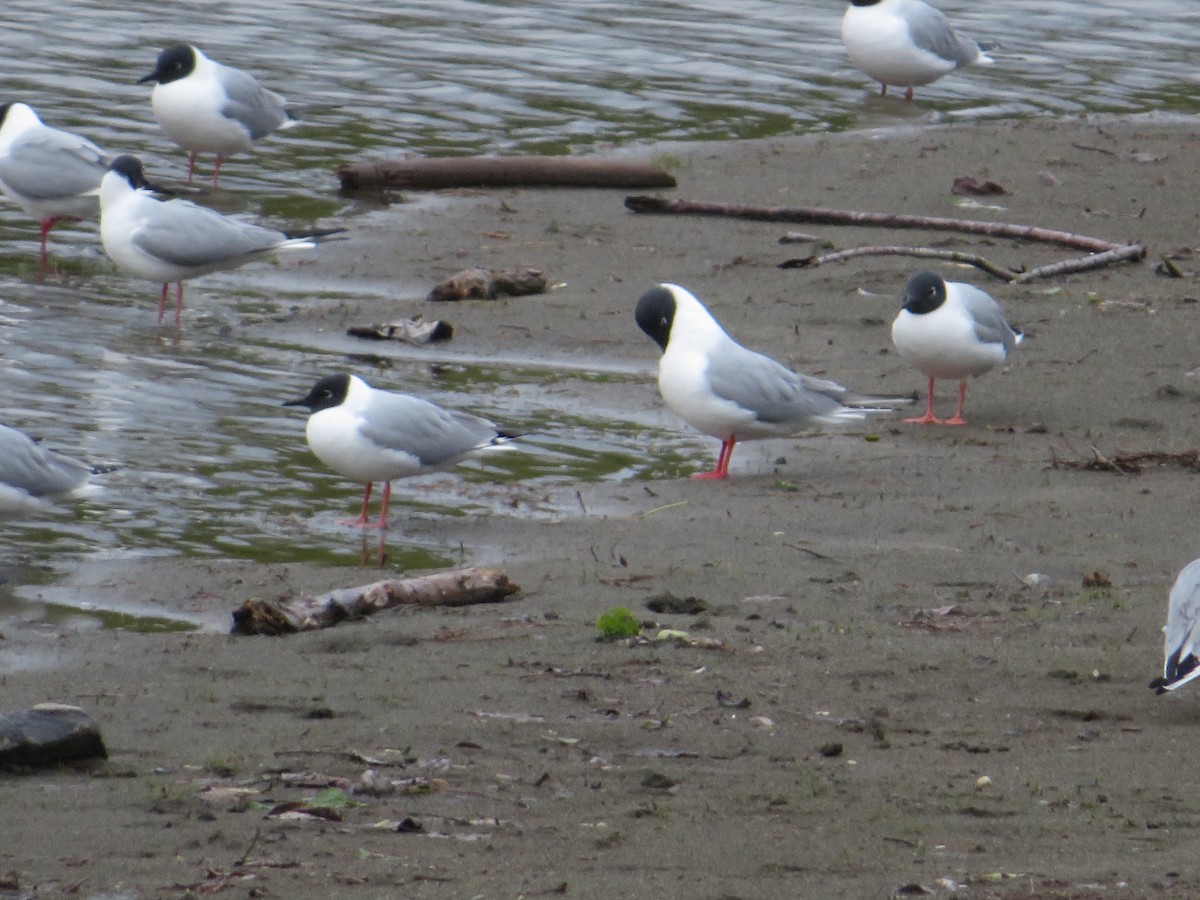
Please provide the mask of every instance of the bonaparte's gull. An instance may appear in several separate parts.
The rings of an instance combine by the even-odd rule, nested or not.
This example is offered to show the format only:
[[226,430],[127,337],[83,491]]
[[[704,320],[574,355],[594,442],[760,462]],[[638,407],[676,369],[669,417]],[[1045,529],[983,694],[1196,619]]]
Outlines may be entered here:
[[147,191],[142,166],[137,158],[125,155],[115,159],[100,183],[100,239],[107,254],[118,267],[135,276],[162,283],[159,308],[159,322],[163,316],[170,282],[177,284],[175,325],[180,323],[183,298],[183,281],[216,271],[233,269],[251,261],[285,251],[314,248],[318,239],[339,233],[343,229],[322,229],[299,232],[283,232],[233,219],[179,198],[161,202]]
[[99,185],[109,163],[107,155],[92,142],[80,136],[44,125],[35,111],[25,103],[15,102],[0,106],[0,189],[30,216],[39,222],[42,258],[46,257],[48,232],[56,223],[63,220],[76,221],[97,216]]
[[735,343],[695,296],[680,285],[663,284],[646,292],[638,301],[635,313],[638,326],[664,350],[659,363],[659,390],[665,404],[691,426],[723,441],[714,471],[691,477],[724,480],[736,441],[788,436],[817,425],[834,425],[863,419],[867,413],[884,411],[888,407],[912,402],[910,398],[870,398],[856,395],[835,382],[795,373],[772,359]]
[[[907,285],[903,306],[892,325],[892,339],[900,355],[928,377],[928,398],[925,416],[904,421],[922,424],[964,425],[963,412],[968,377],[977,376],[1004,362],[1023,337],[1010,326],[997,302],[984,291],[969,284],[946,281],[935,273],[924,270],[911,277]],[[959,380],[958,404],[954,417],[943,420],[935,417],[933,411],[934,384],[938,378]]]
[[1163,677],[1152,680],[1150,686],[1159,694],[1175,690],[1200,676],[1200,661],[1197,656],[1200,639],[1200,559],[1196,559],[1183,568],[1170,590],[1167,622],[1163,629],[1165,636]]
[[[449,410],[414,396],[375,389],[355,375],[339,374],[321,377],[304,398],[288,401],[283,406],[305,406],[311,411],[306,428],[306,440],[316,456],[337,473],[366,485],[361,513],[353,525],[371,528],[385,528],[392,480],[446,469],[473,455],[507,446],[517,435],[499,429],[492,422],[477,416]],[[382,507],[378,521],[370,522],[367,515],[372,483],[384,481]]]
[[47,508],[55,500],[70,496],[80,496],[87,492],[91,475],[111,470],[96,468],[45,448],[21,431],[0,424],[0,517],[10,518]]
[[975,41],[956,32],[944,14],[921,0],[852,0],[842,19],[841,35],[852,64],[867,75],[881,83],[881,93],[886,94],[888,85],[906,88],[906,100],[913,99],[913,87],[928,84],[958,68],[977,63],[990,64],[994,61],[983,52]]
[[189,153],[188,182],[192,181],[197,153],[216,153],[216,160],[212,180],[213,188],[217,186],[222,160],[226,155],[251,149],[252,142],[294,123],[287,111],[282,97],[264,88],[247,72],[211,60],[193,45],[179,44],[165,49],[159,54],[154,71],[139,79],[139,83],[156,81],[151,97],[153,110],[160,125],[169,138]]

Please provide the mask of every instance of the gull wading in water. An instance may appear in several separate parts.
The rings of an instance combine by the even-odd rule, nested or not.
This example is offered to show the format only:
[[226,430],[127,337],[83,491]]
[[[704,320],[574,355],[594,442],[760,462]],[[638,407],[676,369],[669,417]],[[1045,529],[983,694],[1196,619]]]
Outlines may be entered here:
[[1200,676],[1200,661],[1197,656],[1200,639],[1200,559],[1196,559],[1183,568],[1176,578],[1169,595],[1167,622],[1163,629],[1165,636],[1163,676],[1150,682],[1150,687],[1160,694],[1175,690]]
[[[928,377],[928,394],[926,412],[922,417],[904,420],[916,424],[966,425],[962,416],[968,377],[980,375],[1005,361],[1024,337],[1009,325],[1001,308],[989,294],[969,284],[946,281],[936,273],[925,271],[913,275],[907,284],[903,307],[892,324],[892,338],[899,354]],[[959,379],[958,403],[954,417],[945,420],[936,418],[933,411],[934,384],[939,379]]]
[[283,98],[264,88],[247,72],[211,60],[196,47],[186,44],[178,44],[165,49],[159,54],[154,71],[141,78],[138,83],[156,82],[151,97],[153,111],[160,126],[169,138],[189,153],[188,183],[192,181],[197,153],[216,153],[212,184],[216,188],[223,159],[227,155],[250,150],[253,142],[295,123],[286,110]]
[[88,483],[91,475],[109,472],[112,468],[96,468],[43,447],[21,431],[0,424],[0,518],[10,518],[47,509],[55,500],[86,495],[94,487]]
[[[350,480],[366,483],[360,516],[348,524],[366,528],[386,528],[391,481],[446,469],[475,454],[506,448],[517,435],[503,431],[485,418],[444,408],[414,396],[376,389],[355,375],[340,374],[321,377],[305,397],[285,402],[283,406],[303,406],[311,410],[306,429],[307,442],[316,456],[329,467]],[[368,519],[368,505],[374,482],[384,482],[381,513],[376,523]]]
[[109,165],[107,154],[89,140],[74,134],[46,126],[30,106],[18,102],[0,105],[0,190],[39,223],[42,260],[47,256],[47,234],[56,223],[97,217],[99,185]]
[[852,64],[869,77],[881,83],[881,94],[886,95],[888,85],[906,88],[905,100],[912,100],[914,87],[928,84],[956,69],[973,64],[990,64],[994,61],[983,52],[975,41],[956,32],[944,14],[921,0],[852,0],[842,19],[841,36]]
[[774,360],[737,344],[693,294],[681,286],[667,283],[647,291],[637,302],[635,316],[637,324],[663,351],[659,364],[658,386],[665,405],[698,431],[717,438],[723,443],[713,472],[693,474],[692,478],[727,479],[730,458],[737,441],[789,436],[818,425],[836,425],[864,419],[867,414],[911,403],[912,398],[873,398],[854,394],[835,382],[795,373]]
[[150,194],[139,159],[124,154],[113,161],[100,186],[100,234],[104,250],[117,267],[134,276],[162,283],[158,320],[162,321],[170,282],[176,282],[176,326],[180,324],[183,301],[183,281],[217,271],[235,269],[251,261],[287,251],[315,248],[317,240],[341,233],[344,229],[318,229],[295,232],[286,232],[243,222],[181,199],[160,201]]

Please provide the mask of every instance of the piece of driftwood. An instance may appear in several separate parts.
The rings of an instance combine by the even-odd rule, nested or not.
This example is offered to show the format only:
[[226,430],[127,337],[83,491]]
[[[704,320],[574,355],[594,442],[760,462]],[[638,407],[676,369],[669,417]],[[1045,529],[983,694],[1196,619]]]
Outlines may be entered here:
[[[1028,225],[975,220],[809,207],[788,207],[714,203],[645,196],[628,196],[625,201],[626,207],[637,213],[719,216],[762,221],[948,231],[1047,243],[1087,252],[1089,256],[1067,260],[1025,271],[1000,266],[980,257],[967,254],[960,261],[968,262],[1008,282],[1022,283],[1041,278],[1094,269],[1115,263],[1141,260],[1147,255],[1145,246],[1137,243],[1121,244],[1085,235]],[[783,268],[809,267],[852,256],[902,253],[921,257],[956,259],[932,248],[865,247],[848,249],[839,253],[784,262]]]
[[546,293],[547,287],[547,278],[541,270],[529,267],[518,270],[496,270],[474,267],[459,272],[436,285],[427,296],[428,301],[440,302],[473,299],[494,299],[500,295],[521,296]]
[[640,161],[559,156],[478,156],[473,157],[421,158],[368,161],[342,164],[336,170],[342,189],[348,191],[401,189],[410,190],[429,190],[476,187],[589,187],[630,189],[675,188],[676,178],[659,166]]
[[0,714],[0,767],[39,767],[52,765],[71,760],[108,757],[97,722],[82,709],[75,706],[53,703],[44,703],[22,711]]
[[1200,471],[1200,449],[1178,452],[1150,451],[1139,451],[1115,454],[1108,456],[1095,447],[1091,447],[1092,459],[1059,459],[1056,454],[1052,460],[1052,467],[1074,470],[1104,472],[1122,475],[1139,475],[1146,467],[1176,467]]
[[416,345],[449,340],[453,337],[454,329],[450,323],[440,320],[425,321],[420,317],[404,319],[388,323],[379,323],[363,326],[353,326],[347,329],[348,336],[366,339],[385,340],[397,340]]
[[1122,245],[1112,250],[1060,261],[1024,271],[1007,268],[979,255],[956,251],[922,247],[888,246],[863,246],[824,254],[787,260],[779,264],[779,268],[811,268],[821,265],[867,255],[899,255],[921,258],[937,259],[972,265],[1008,283],[1020,284],[1038,279],[1100,268],[1118,262],[1144,258],[1146,251],[1142,245]]
[[271,601],[254,598],[245,601],[233,613],[232,633],[242,635],[260,634],[279,635],[330,627],[348,620],[360,619],[388,608],[401,605],[440,606],[460,606],[501,602],[520,591],[520,587],[498,569],[473,567],[454,571],[403,579],[391,579],[357,587],[339,589],[316,596],[304,595]]

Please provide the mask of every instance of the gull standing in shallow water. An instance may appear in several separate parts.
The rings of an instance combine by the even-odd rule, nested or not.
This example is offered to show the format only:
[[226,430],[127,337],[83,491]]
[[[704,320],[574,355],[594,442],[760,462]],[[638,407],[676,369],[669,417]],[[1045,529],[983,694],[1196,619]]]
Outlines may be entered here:
[[296,232],[284,232],[236,220],[179,198],[161,202],[149,193],[140,160],[126,154],[115,159],[100,184],[100,235],[105,252],[119,268],[135,276],[162,283],[159,307],[159,322],[163,316],[170,282],[177,283],[175,325],[180,325],[183,296],[183,281],[212,272],[232,269],[279,252],[315,248],[317,240],[339,233],[344,229],[319,229]]
[[693,294],[677,284],[663,284],[646,292],[637,302],[635,316],[638,326],[659,345],[663,352],[659,365],[659,390],[665,404],[691,426],[723,441],[714,471],[692,475],[700,479],[727,479],[728,466],[736,441],[774,437],[786,437],[819,424],[840,424],[863,419],[867,413],[887,411],[891,407],[911,403],[912,398],[873,398],[856,395],[834,382],[796,373],[768,357],[737,344]]
[[1150,686],[1159,694],[1178,689],[1200,675],[1200,661],[1197,657],[1198,647],[1200,643],[1200,559],[1195,559],[1179,573],[1170,592],[1167,622],[1163,629],[1165,637],[1163,676],[1150,682]]
[[96,217],[98,210],[98,188],[108,166],[108,155],[88,139],[44,125],[35,111],[23,102],[0,105],[0,189],[30,216],[39,222],[42,260],[47,256],[47,235],[55,223]]
[[[892,339],[900,355],[929,377],[927,407],[924,416],[904,421],[919,424],[966,425],[962,416],[968,377],[977,376],[1004,362],[1024,336],[1009,325],[1001,308],[989,294],[969,284],[945,281],[936,273],[924,271],[912,276],[907,285],[903,307],[892,325]],[[935,418],[933,411],[934,385],[937,378],[960,380],[955,416],[946,420]]]
[[212,178],[212,187],[217,188],[221,164],[225,155],[251,150],[252,142],[295,123],[286,110],[283,98],[264,88],[249,73],[211,60],[193,45],[179,44],[165,49],[159,54],[154,71],[141,78],[138,83],[156,82],[151,97],[153,110],[160,125],[169,138],[189,153],[188,183],[192,181],[197,153],[216,153],[216,160]]
[[70,496],[81,496],[88,492],[90,476],[112,470],[108,468],[94,468],[84,463],[44,448],[24,433],[8,426],[0,425],[0,518],[9,518],[45,509],[55,500]]
[[926,85],[958,68],[974,64],[990,64],[994,61],[983,52],[975,41],[957,33],[943,13],[921,0],[852,0],[842,19],[841,35],[852,64],[865,74],[881,83],[881,94],[886,95],[888,85],[906,88],[905,100],[913,100],[913,86]]
[[[330,468],[349,479],[366,483],[360,516],[348,524],[366,528],[385,528],[392,480],[447,469],[469,457],[487,451],[504,448],[518,435],[500,430],[493,423],[481,417],[445,409],[418,397],[375,389],[355,375],[340,374],[321,377],[305,397],[285,402],[284,406],[306,406],[310,411],[305,438],[315,455]],[[375,481],[384,481],[381,513],[376,523],[368,520],[368,504]]]

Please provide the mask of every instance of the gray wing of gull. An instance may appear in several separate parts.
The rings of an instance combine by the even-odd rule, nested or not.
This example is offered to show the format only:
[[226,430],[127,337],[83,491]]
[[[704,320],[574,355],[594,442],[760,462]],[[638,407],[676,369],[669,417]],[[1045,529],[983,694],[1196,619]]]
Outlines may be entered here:
[[835,414],[844,407],[841,399],[846,393],[845,388],[833,382],[793,372],[767,356],[731,343],[710,360],[706,373],[713,391],[716,395],[753,412],[758,420],[771,424],[802,423],[807,420]]
[[83,463],[43,448],[22,432],[7,426],[0,425],[0,484],[5,484],[23,491],[35,497],[48,497],[67,493],[83,485],[91,474],[91,468]]
[[271,250],[283,244],[288,238],[281,232],[228,218],[212,210],[181,200],[170,200],[156,205],[145,221],[131,236],[134,244],[155,258],[174,265],[193,267],[216,265]]
[[1190,644],[1194,652],[1200,637],[1200,558],[1188,564],[1179,574],[1170,592],[1167,624],[1164,628],[1165,640],[1164,655],[1168,658]]
[[219,68],[219,80],[228,98],[222,109],[223,115],[237,121],[247,129],[252,139],[256,140],[280,128],[288,119],[283,98],[261,86],[253,76],[241,70],[226,65]]
[[397,394],[375,395],[363,414],[366,420],[361,429],[363,435],[378,445],[413,456],[424,466],[439,466],[453,462],[491,443],[497,436],[497,426],[483,418],[464,413],[447,410],[419,398]]
[[13,192],[32,199],[41,201],[72,197],[96,190],[107,169],[108,158],[102,150],[86,139],[55,129],[45,128],[18,140],[5,156],[0,156],[0,178]]
[[970,285],[961,284],[959,289],[964,307],[972,317],[976,337],[983,343],[1002,343],[1006,353],[1011,353],[1016,345],[1016,334],[1005,318],[1003,311],[995,300],[985,292]]
[[978,59],[980,51],[975,41],[957,33],[944,14],[935,8],[923,2],[907,2],[902,6],[901,14],[908,24],[911,37],[918,47],[960,67],[972,64]]

